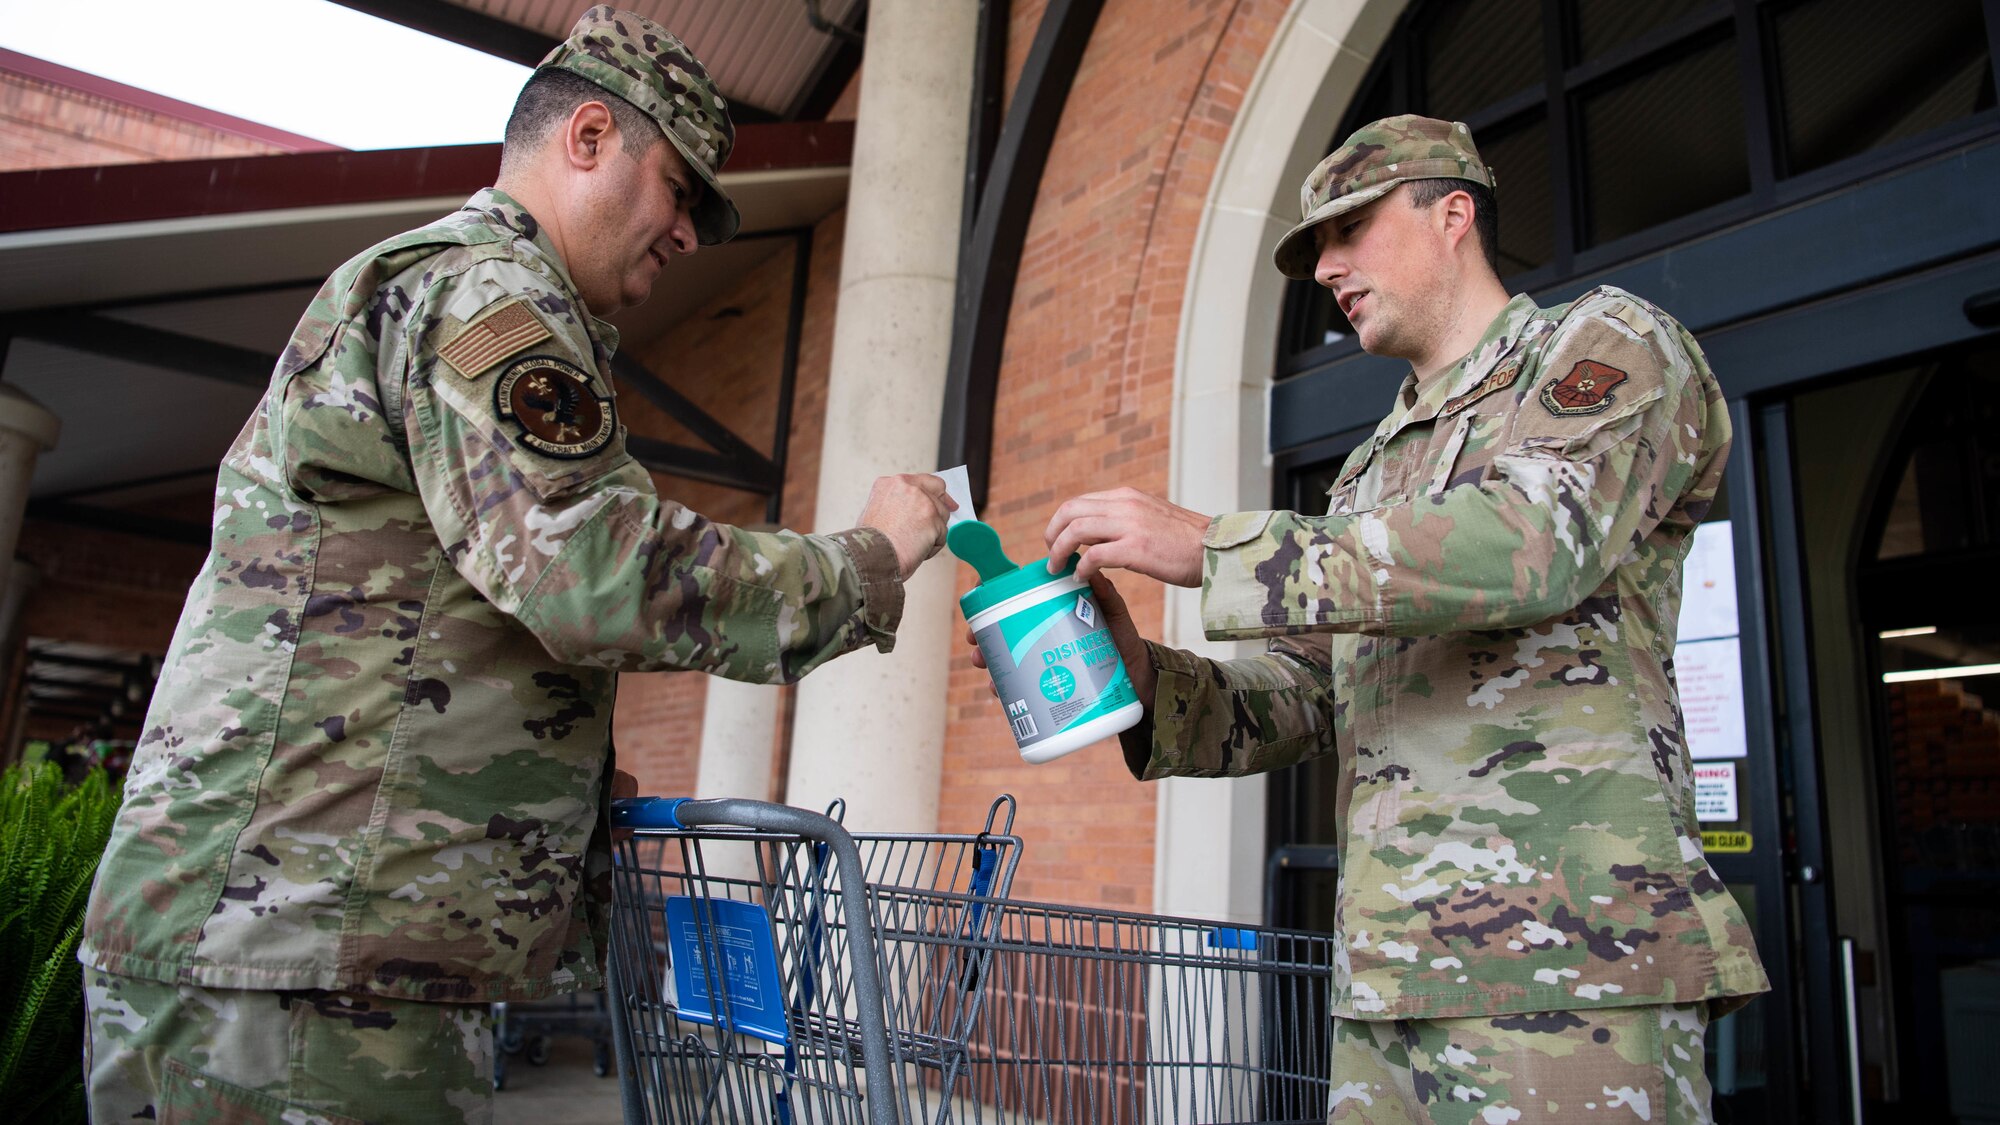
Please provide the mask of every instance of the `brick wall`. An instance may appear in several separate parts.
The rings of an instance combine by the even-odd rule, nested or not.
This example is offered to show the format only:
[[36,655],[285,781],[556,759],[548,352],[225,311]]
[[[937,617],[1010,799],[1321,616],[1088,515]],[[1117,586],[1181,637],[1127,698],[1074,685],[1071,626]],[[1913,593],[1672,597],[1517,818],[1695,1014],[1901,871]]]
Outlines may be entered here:
[[[1005,343],[996,410],[991,492],[983,514],[1017,558],[1041,554],[1043,528],[1057,502],[1078,492],[1127,485],[1163,493],[1167,484],[1173,366],[1182,297],[1200,210],[1235,112],[1286,5],[1276,0],[1112,0],[1102,13],[1066,106],[1035,203]],[[1155,788],[1131,780],[1112,741],[1037,767],[1021,763],[981,673],[962,650],[954,660],[939,822],[946,828],[975,824],[994,792],[1011,791],[1022,800],[1017,829],[1027,840],[1015,890],[1023,897],[1145,910],[1152,904]],[[1163,591],[1149,580],[1117,577],[1143,632],[1158,635]],[[1016,3],[1009,46],[1010,66],[1018,73],[1041,15],[1041,4]],[[970,568],[960,567],[960,589],[971,585]]]
[[[1066,108],[1038,194],[1005,341],[996,413],[991,493],[983,513],[1018,558],[1040,554],[1042,529],[1058,501],[1078,492],[1127,484],[1162,493],[1167,484],[1172,376],[1181,300],[1201,206],[1240,100],[1285,7],[1280,0],[1116,0],[1102,14]],[[1112,741],[1039,767],[1021,763],[983,674],[962,649],[954,653],[940,798],[940,830],[975,828],[995,794],[1012,791],[1022,803],[1016,829],[1027,839],[1016,892],[1024,897],[1145,910],[1152,900],[1155,789],[1131,780]],[[790,258],[782,253],[643,353],[649,366],[742,435],[761,445],[770,431]],[[617,718],[621,761],[649,791],[686,791],[693,783],[704,682],[694,675],[624,676]],[[795,401],[783,523],[801,530],[846,527],[850,512],[815,525],[808,510],[815,485],[841,231],[838,215],[816,231],[806,332]],[[661,490],[716,518],[755,522],[762,504],[722,489],[661,477]],[[1013,76],[1025,60],[1043,5],[1024,1],[1013,10],[1008,57]],[[1157,634],[1164,600],[1157,583],[1121,576],[1142,629]],[[619,402],[633,431],[688,440],[673,424],[625,392]],[[958,589],[973,585],[971,569],[958,565]],[[741,316],[715,319],[721,308],[740,308]]]
[[[653,373],[768,456],[772,449],[794,265],[794,251],[786,244],[735,287],[714,297],[695,314],[634,353]],[[815,227],[779,524],[800,531],[816,530],[813,513],[845,213],[838,211]],[[646,793],[687,794],[694,790],[706,680],[696,673],[662,672],[621,675],[613,729],[621,768],[633,773]],[[654,474],[659,493],[711,518],[738,525],[763,524],[767,512],[763,496],[662,474]],[[619,412],[631,432],[702,447],[699,440],[628,387],[619,388]],[[778,796],[788,730],[780,721],[773,794]],[[851,513],[825,527],[829,531],[851,526]],[[789,688],[783,706],[789,712]]]
[[326,149],[332,146],[8,51],[0,50],[0,171],[154,161],[228,157]]
[[24,609],[24,631],[29,637],[97,644],[162,656],[167,649],[189,586],[207,554],[202,548],[116,532],[82,528],[32,518],[24,523],[16,555],[36,568],[38,582]]

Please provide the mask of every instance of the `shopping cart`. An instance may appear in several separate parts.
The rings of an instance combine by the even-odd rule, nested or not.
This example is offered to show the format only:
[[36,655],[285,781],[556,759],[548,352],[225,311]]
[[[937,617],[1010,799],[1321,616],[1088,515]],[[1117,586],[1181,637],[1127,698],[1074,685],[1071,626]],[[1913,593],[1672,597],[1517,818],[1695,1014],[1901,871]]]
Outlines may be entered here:
[[614,821],[639,830],[620,850],[611,956],[614,1033],[629,1125],[691,1125],[696,1122],[1045,1123],[1049,1125],[1325,1121],[1332,947],[1326,936],[1007,900],[1020,843],[1011,833],[1013,800],[1002,797],[974,836],[847,834],[833,817],[753,801],[641,801],[620,804]]
[[[1020,845],[1011,832],[1014,803],[1002,797],[977,834],[848,834],[832,816],[747,800],[644,799],[617,804],[613,823],[640,830],[617,849],[611,952],[614,1030],[628,1123],[900,1121],[912,1069],[929,1075],[918,1091],[951,1089],[962,1080],[967,1029],[981,999],[975,941],[992,926],[987,896],[1007,893]],[[869,887],[898,889],[910,896],[886,919],[899,929],[949,937],[950,945],[926,964],[902,964],[890,990]]]

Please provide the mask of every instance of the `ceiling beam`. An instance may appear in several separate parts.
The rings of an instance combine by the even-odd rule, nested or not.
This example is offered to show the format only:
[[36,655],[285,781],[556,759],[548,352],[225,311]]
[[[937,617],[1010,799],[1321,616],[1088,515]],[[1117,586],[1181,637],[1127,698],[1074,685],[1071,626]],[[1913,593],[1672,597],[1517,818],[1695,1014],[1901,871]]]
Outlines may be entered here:
[[253,350],[173,331],[90,313],[46,311],[9,318],[2,332],[92,355],[223,381],[260,391],[267,387],[278,357]]
[[203,547],[209,547],[212,538],[211,529],[201,524],[158,518],[127,511],[64,502],[32,501],[27,505],[26,518]]
[[710,446],[725,460],[738,467],[740,478],[748,480],[776,479],[774,462],[696,404],[663,381],[629,353],[619,353],[613,356],[612,365],[615,374],[635,391]]
[[649,470],[760,494],[768,494],[776,489],[775,477],[756,474],[738,463],[719,454],[636,434],[627,434],[626,449],[638,463]]
[[130,662],[76,656],[68,654],[51,652],[40,648],[29,647],[26,658],[30,664],[43,663],[59,666],[107,673],[140,675],[150,678],[154,675],[151,658],[143,658]]
[[218,477],[218,466],[212,462],[194,468],[175,470],[97,484],[88,485],[39,498],[46,502],[73,501],[83,497],[97,496],[169,484],[183,484],[196,481],[212,482]]
[[108,701],[127,698],[124,684],[110,684],[91,681],[69,681],[29,672],[24,678],[31,691],[31,697],[51,700],[62,699],[85,703],[95,700]]

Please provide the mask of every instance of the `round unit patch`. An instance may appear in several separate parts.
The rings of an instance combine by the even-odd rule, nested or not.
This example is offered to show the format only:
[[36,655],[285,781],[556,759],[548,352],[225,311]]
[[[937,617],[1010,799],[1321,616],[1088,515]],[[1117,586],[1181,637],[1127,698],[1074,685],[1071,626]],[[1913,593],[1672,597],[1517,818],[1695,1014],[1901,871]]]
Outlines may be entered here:
[[499,416],[517,424],[519,441],[540,453],[559,458],[583,458],[605,447],[616,430],[615,413],[611,398],[598,393],[591,375],[570,362],[552,355],[526,356],[509,364],[495,386],[495,402]]

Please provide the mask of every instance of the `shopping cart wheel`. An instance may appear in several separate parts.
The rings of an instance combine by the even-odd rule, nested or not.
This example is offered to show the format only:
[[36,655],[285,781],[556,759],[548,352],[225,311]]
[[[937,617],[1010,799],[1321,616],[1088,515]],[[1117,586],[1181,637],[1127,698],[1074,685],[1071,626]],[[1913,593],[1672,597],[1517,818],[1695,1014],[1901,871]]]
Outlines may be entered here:
[[549,1061],[552,1054],[552,1043],[550,1037],[538,1035],[528,1040],[526,1047],[526,1057],[531,1064],[537,1066],[545,1066]]
[[604,1042],[599,1042],[594,1045],[593,1060],[593,1071],[596,1076],[601,1078],[608,1075],[611,1067],[609,1047]]

